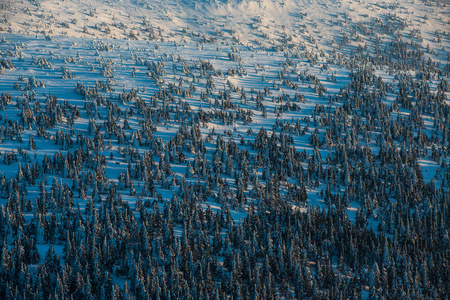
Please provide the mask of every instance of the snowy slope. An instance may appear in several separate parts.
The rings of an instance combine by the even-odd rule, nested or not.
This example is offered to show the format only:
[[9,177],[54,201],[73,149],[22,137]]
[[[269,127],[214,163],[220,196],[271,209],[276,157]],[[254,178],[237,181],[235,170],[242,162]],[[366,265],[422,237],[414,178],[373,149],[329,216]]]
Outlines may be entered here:
[[[434,265],[445,264],[449,231],[447,210],[450,181],[449,86],[450,62],[450,6],[430,1],[221,0],[199,1],[130,0],[14,1],[0,13],[0,242],[5,241],[0,276],[17,273],[7,263],[7,254],[32,241],[40,256],[25,261],[31,271],[23,277],[38,276],[40,265],[49,263],[44,257],[53,244],[64,268],[76,270],[79,261],[67,253],[85,252],[84,245],[91,247],[86,259],[104,272],[103,279],[111,277],[125,291],[128,284],[136,297],[140,279],[149,290],[153,283],[129,266],[155,263],[161,277],[174,266],[172,258],[184,263],[179,254],[181,242],[204,239],[203,250],[189,258],[201,266],[205,255],[216,270],[212,286],[225,295],[232,293],[235,267],[244,259],[238,255],[258,248],[254,266],[282,299],[295,294],[289,285],[306,282],[296,298],[318,297],[318,291],[327,292],[327,282],[345,284],[342,297],[368,297],[400,287],[399,298],[411,289],[424,298],[446,297],[445,284],[428,274],[448,272]],[[289,234],[291,220],[296,220],[296,239],[279,239],[277,234]],[[412,276],[397,275],[419,266],[429,269]],[[147,252],[138,233],[146,236],[154,249]],[[208,231],[194,236],[197,218]],[[218,249],[213,262],[208,249],[214,244]],[[234,244],[212,242],[218,235]],[[388,273],[396,283],[383,286]],[[0,296],[14,298],[0,285]],[[178,267],[169,274],[190,274]],[[326,274],[319,269],[321,262],[328,264]],[[442,252],[434,258],[430,245]],[[15,291],[23,290],[12,277],[7,279],[17,285]],[[89,281],[100,282],[96,273]],[[154,258],[142,263],[140,256]]]
[[[344,59],[365,46],[369,54],[375,55],[375,44],[381,42],[381,46],[388,50],[396,35],[411,40],[432,60],[443,65],[448,61],[449,39],[447,29],[449,7],[431,2],[319,1],[296,0],[276,1],[265,0],[257,1],[81,1],[26,1],[16,2],[7,10],[2,11],[5,21],[1,29],[5,32],[4,50],[13,45],[16,49],[15,71],[6,71],[2,78],[1,88],[6,92],[20,76],[35,76],[45,84],[44,94],[56,94],[76,105],[83,104],[72,92],[75,81],[91,86],[103,80],[96,68],[112,63],[114,71],[109,79],[114,91],[132,88],[147,88],[141,97],[148,100],[158,88],[144,76],[146,67],[137,66],[136,57],[149,58],[154,61],[170,56],[174,64],[166,63],[167,76],[162,80],[164,87],[170,82],[176,84],[182,68],[176,61],[178,56],[187,61],[206,60],[223,73],[237,68],[239,76],[227,74],[214,78],[214,84],[219,87],[233,86],[261,90],[270,85],[274,95],[293,95],[291,90],[285,87],[279,77],[287,52],[297,58],[290,70],[293,76],[310,73],[317,77],[322,87],[327,91],[325,97],[337,95],[348,82],[347,77],[351,71],[344,63],[336,64],[335,51],[340,52]],[[317,103],[327,103],[302,79],[295,92],[301,92],[309,103],[302,104],[302,111],[283,115],[286,120],[308,118]],[[277,103],[267,103],[268,117],[262,118],[262,113],[254,110],[253,124],[237,126],[236,132],[243,134],[249,129],[263,126],[270,128],[277,116]],[[389,84],[396,84],[389,68],[377,67],[375,73]],[[36,58],[51,59],[51,69],[36,69]],[[76,79],[61,80],[59,72],[63,67],[77,75]],[[297,141],[298,149],[313,151],[307,140]],[[57,151],[58,147],[46,147],[43,140],[40,155]],[[89,119],[84,117],[78,123],[81,132],[85,131]],[[430,164],[427,179],[433,178],[437,166]],[[219,124],[208,124],[209,129],[233,129]],[[189,102],[194,111],[204,106],[195,100]],[[3,150],[14,148],[14,143],[3,145]],[[14,97],[22,94],[22,90],[12,92]],[[389,105],[395,99],[393,95],[387,98]],[[11,55],[5,50],[3,54],[6,58]],[[332,74],[337,84],[329,79]],[[118,168],[112,177],[118,177]]]
[[[115,64],[114,89],[119,92],[121,88],[146,87],[146,92],[142,95],[146,100],[157,90],[156,86],[148,86],[148,80],[132,74],[145,73],[145,69],[136,66],[134,53],[139,52],[155,61],[166,55],[179,56],[186,60],[207,60],[224,73],[233,68],[243,70],[246,74],[218,76],[215,80],[216,86],[224,87],[229,83],[237,87],[254,88],[261,91],[266,85],[272,85],[275,95],[290,94],[277,79],[287,53],[298,57],[291,74],[297,76],[306,70],[316,76],[327,91],[326,96],[334,96],[348,83],[347,75],[352,71],[343,63],[333,65],[336,51],[342,55],[344,61],[356,51],[365,47],[370,54],[375,55],[375,44],[381,42],[381,47],[394,53],[396,49],[391,49],[392,41],[399,37],[413,41],[415,46],[424,52],[424,57],[431,59],[442,67],[448,62],[449,41],[448,28],[450,7],[443,4],[425,1],[323,1],[297,0],[275,1],[268,0],[252,1],[150,1],[141,0],[103,1],[98,0],[60,1],[15,1],[7,9],[0,12],[4,21],[0,26],[5,38],[3,57],[14,56],[16,69],[3,74],[1,86],[4,92],[11,88],[18,76],[35,76],[46,84],[45,94],[55,93],[75,104],[82,103],[73,96],[74,79],[60,81],[59,69],[65,67],[77,74],[76,80],[91,86],[102,78],[96,78],[91,71],[99,60],[110,60]],[[312,89],[310,83],[299,84],[299,90],[311,104],[303,105],[301,114],[296,113],[285,115],[285,119],[309,117],[315,103],[322,101]],[[256,126],[272,126],[277,104],[267,103],[270,119],[262,118],[259,111],[254,118]],[[392,72],[386,67],[377,67],[375,73],[388,83],[396,84]],[[53,70],[36,69],[32,61],[37,58],[50,59]],[[177,67],[175,62],[173,69],[166,67],[168,74],[173,77],[164,81],[176,83]],[[299,144],[301,149],[312,149],[307,141]],[[5,50],[13,44],[17,53],[11,54]],[[79,123],[80,129],[85,130],[88,118]],[[195,111],[201,106],[195,101],[189,101]],[[240,133],[246,132],[252,125],[237,128]],[[337,78],[338,85],[330,81],[331,74]],[[219,125],[210,124],[209,128],[227,128]],[[436,166],[430,165],[431,174],[435,173]],[[392,103],[394,95],[387,99],[387,103]],[[20,95],[22,91],[13,91],[14,96]],[[97,52],[106,46],[107,52]],[[73,65],[66,63],[75,57]],[[434,175],[427,174],[428,181]],[[157,49],[148,51],[148,47]],[[231,53],[235,55],[230,61]]]
[[413,1],[325,1],[297,0],[275,1],[269,0],[251,1],[247,0],[239,1],[164,1],[134,0],[112,1],[89,0],[69,1],[26,1],[14,1],[9,11],[0,12],[5,20],[1,27],[4,32],[16,33],[57,35],[61,36],[130,39],[153,39],[171,41],[197,41],[202,38],[218,40],[220,42],[239,42],[245,44],[258,44],[269,45],[278,43],[285,37],[293,42],[314,45],[315,40],[321,47],[330,46],[335,42],[341,31],[349,31],[352,24],[360,22],[367,23],[381,17],[385,14],[394,13],[413,27],[419,28],[427,35],[438,29],[445,29],[448,22],[449,6],[442,4],[437,6],[433,2]]

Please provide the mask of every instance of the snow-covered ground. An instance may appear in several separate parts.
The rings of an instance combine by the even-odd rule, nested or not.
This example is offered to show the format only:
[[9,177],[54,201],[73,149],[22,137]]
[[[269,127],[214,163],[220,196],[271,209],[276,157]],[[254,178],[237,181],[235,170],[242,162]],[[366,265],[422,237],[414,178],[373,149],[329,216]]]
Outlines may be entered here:
[[[277,214],[285,204],[295,213],[317,217],[316,207],[338,215],[355,226],[390,239],[409,231],[410,216],[425,216],[438,206],[444,208],[450,180],[449,88],[450,6],[442,2],[422,1],[249,0],[173,1],[128,0],[26,1],[5,2],[0,14],[0,166],[2,185],[0,200],[5,216],[12,215],[13,209],[23,215],[23,221],[2,221],[1,237],[11,250],[22,235],[35,240],[40,259],[30,264],[33,270],[42,263],[51,243],[61,258],[70,252],[70,230],[61,224],[81,212],[86,223],[96,220],[94,209],[103,217],[112,202],[127,215],[126,201],[137,221],[143,222],[143,211],[154,215],[158,208],[165,211],[170,203],[189,200],[205,211],[230,216],[237,228],[242,228],[254,209],[260,214]],[[187,233],[184,215],[171,224],[174,237],[184,239]],[[114,280],[123,290],[130,280],[120,272],[124,262],[120,261],[114,267]],[[77,224],[73,239],[86,239],[81,232],[90,226]],[[307,250],[309,264],[316,265],[318,256],[313,255],[312,242]],[[230,228],[224,225],[219,231],[225,237],[231,236]],[[338,256],[326,250],[334,269]],[[443,225],[442,240],[447,242],[449,228]],[[361,295],[366,297],[372,289],[363,284]],[[59,225],[58,234],[49,229],[51,221]],[[226,249],[218,259],[223,266]],[[373,274],[373,263],[366,262]]]
[[136,0],[104,1],[98,0],[58,1],[54,0],[34,1],[12,1],[9,10],[0,12],[3,20],[2,31],[17,34],[82,37],[117,39],[160,40],[176,42],[202,41],[220,43],[241,43],[245,45],[256,45],[273,46],[284,40],[309,47],[317,47],[331,49],[338,44],[343,32],[351,34],[352,25],[360,23],[366,25],[392,13],[400,20],[406,22],[411,29],[416,28],[421,30],[425,45],[434,39],[428,40],[436,30],[445,30],[449,21],[449,8],[448,4],[429,1],[335,1],[287,0],[283,1],[261,0],[241,0],[189,1],[168,0],[162,1]]

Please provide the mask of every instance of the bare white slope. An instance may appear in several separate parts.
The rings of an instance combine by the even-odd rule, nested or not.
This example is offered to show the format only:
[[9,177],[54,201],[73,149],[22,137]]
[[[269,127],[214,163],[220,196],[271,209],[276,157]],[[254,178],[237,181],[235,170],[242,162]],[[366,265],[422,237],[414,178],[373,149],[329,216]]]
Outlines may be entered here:
[[207,0],[203,1],[165,0],[41,0],[21,0],[13,2],[7,10],[0,11],[0,32],[7,32],[17,34],[36,34],[40,35],[122,39],[161,40],[180,42],[200,41],[207,42],[225,42],[269,46],[287,42],[316,47],[332,47],[340,38],[342,32],[350,33],[350,24],[366,23],[379,19],[383,19],[384,15],[393,13],[413,27],[421,28],[425,35],[431,34],[437,29],[445,30],[449,26],[450,6],[433,2],[403,0],[397,1],[389,0],[385,1],[367,0],[356,1],[346,0],[286,0],[282,1],[266,0]]

